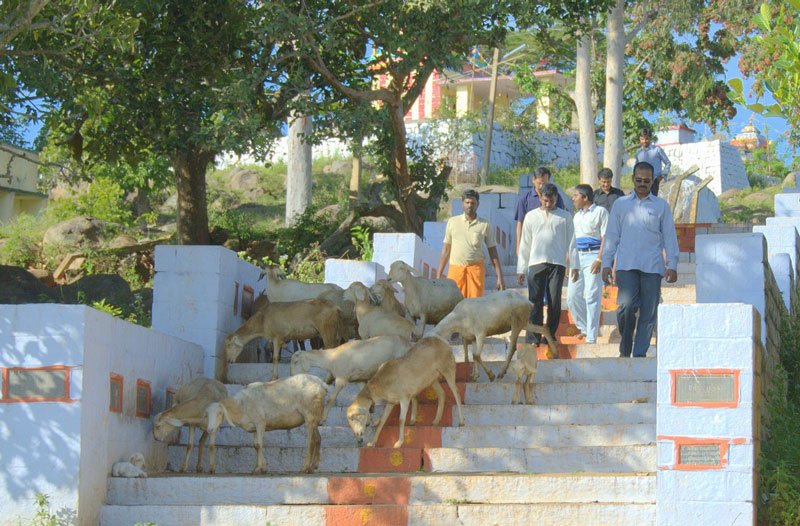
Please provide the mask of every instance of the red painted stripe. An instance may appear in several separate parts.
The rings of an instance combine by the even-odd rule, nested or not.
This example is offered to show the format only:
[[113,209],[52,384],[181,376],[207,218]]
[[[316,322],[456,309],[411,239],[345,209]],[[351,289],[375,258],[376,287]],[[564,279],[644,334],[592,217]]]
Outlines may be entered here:
[[326,518],[326,526],[407,526],[408,522],[408,510],[407,506],[325,506]]
[[345,505],[369,505],[382,504],[407,505],[410,497],[411,481],[404,477],[377,477],[373,478],[333,477],[328,480],[328,498],[330,504]]
[[419,448],[361,448],[359,451],[359,457],[358,472],[363,473],[410,473],[418,471],[422,466],[422,450]]
[[[438,447],[442,447],[442,427],[420,426],[404,426],[404,440],[403,447],[419,448]],[[394,444],[398,439],[399,427],[395,426],[385,426],[382,431],[377,443],[377,447],[381,447],[392,448]]]

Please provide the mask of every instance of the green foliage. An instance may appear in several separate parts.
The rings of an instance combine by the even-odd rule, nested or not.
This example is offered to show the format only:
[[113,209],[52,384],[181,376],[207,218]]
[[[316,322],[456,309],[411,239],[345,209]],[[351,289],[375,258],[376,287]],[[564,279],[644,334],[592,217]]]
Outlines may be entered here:
[[107,302],[105,298],[104,298],[99,301],[94,301],[91,305],[91,307],[116,317],[122,317],[123,312],[121,308],[113,305]]
[[58,526],[58,520],[56,515],[50,512],[49,495],[40,493],[36,493],[34,499],[34,503],[36,507],[36,511],[32,520],[28,526]]
[[[758,149],[753,151],[748,159],[743,159],[746,172],[749,177],[757,175],[776,177],[782,179],[790,169],[785,156],[778,152],[775,142],[769,141],[765,149]],[[763,187],[766,183],[760,182],[759,186]],[[751,185],[754,183],[751,178]]]
[[372,261],[374,249],[372,242],[370,239],[370,231],[368,227],[358,225],[351,228],[350,232],[351,236],[351,242],[358,254],[358,259],[362,261]]
[[36,217],[23,213],[10,222],[0,226],[0,239],[2,239],[2,250],[0,250],[0,263],[5,265],[22,266],[29,266],[35,263],[39,256],[39,248],[38,244],[42,239],[44,228],[44,220],[40,217]]
[[[759,216],[762,216],[761,223],[764,217],[774,215],[774,199],[771,197],[782,191],[782,187],[778,185],[764,188],[754,187],[744,190],[736,194],[733,198],[720,201],[720,206],[723,222],[730,223],[750,223]],[[768,197],[762,200],[756,200],[748,197],[755,193],[762,193],[767,195]]]
[[769,419],[769,436],[763,441],[759,461],[759,492],[763,499],[759,509],[759,523],[780,526],[800,526],[800,446],[797,439],[800,428],[800,316],[796,313],[790,316],[785,314],[781,321],[781,329],[780,368],[777,372],[770,390],[768,407]]
[[129,226],[133,224],[133,213],[129,205],[125,201],[125,191],[117,181],[110,178],[100,177],[89,184],[87,191],[71,198],[61,198],[53,200],[48,204],[47,212],[49,216],[59,221],[82,215],[87,215],[121,225]]

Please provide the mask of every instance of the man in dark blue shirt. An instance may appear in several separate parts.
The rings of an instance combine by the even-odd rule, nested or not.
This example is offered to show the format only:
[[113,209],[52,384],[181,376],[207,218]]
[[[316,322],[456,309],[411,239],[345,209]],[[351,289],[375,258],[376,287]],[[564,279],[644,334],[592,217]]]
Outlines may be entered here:
[[[549,169],[543,166],[536,169],[532,178],[532,188],[523,197],[518,200],[514,218],[516,222],[516,250],[518,256],[519,245],[523,223],[525,216],[529,211],[537,209],[541,207],[541,203],[539,195],[539,191],[543,185],[550,182],[551,174]],[[567,209],[559,192],[556,207],[567,211]]]

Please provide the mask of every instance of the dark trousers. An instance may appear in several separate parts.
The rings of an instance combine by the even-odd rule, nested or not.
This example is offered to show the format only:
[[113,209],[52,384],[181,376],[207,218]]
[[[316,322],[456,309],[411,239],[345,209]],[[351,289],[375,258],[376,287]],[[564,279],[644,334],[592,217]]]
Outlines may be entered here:
[[661,180],[660,177],[662,177],[663,176],[659,176],[659,178],[655,178],[653,183],[651,187],[651,194],[655,196],[658,196],[659,189]]
[[[648,350],[655,325],[660,294],[662,276],[656,273],[647,273],[637,270],[616,270],[616,281],[618,286],[617,311],[617,323],[621,335],[620,350],[620,356],[629,357],[632,352],[634,357],[645,357]],[[636,310],[640,311],[637,324],[636,317]]]
[[[560,320],[562,287],[566,268],[560,265],[545,263],[529,266],[527,273],[527,280],[529,300],[534,305],[530,318],[531,323],[542,326],[543,318],[543,301],[546,297],[548,308],[547,326],[554,339]],[[533,335],[533,339],[526,337],[526,341],[538,345],[541,341],[541,335],[537,334]]]

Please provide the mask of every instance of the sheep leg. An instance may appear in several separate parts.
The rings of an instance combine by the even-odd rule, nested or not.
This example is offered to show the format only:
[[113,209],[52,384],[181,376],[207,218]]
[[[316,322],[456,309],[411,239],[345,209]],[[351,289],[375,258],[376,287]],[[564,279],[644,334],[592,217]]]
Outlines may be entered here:
[[[475,344],[475,348],[473,352],[473,356],[474,362],[480,366],[486,373],[490,381],[494,381],[495,377],[494,373],[484,364],[481,357],[484,341],[484,335],[476,335]],[[473,381],[477,381],[479,376],[478,369],[474,368],[472,377]]]
[[372,440],[365,445],[368,447],[374,447],[383,428],[385,424],[388,419],[389,415],[396,404],[391,403],[387,403],[384,407],[378,426],[375,430]]
[[535,372],[536,371],[532,371],[527,377],[525,383],[525,395],[527,404],[533,404],[534,397],[533,396],[533,383]]
[[467,339],[462,337],[462,341],[464,352],[464,363],[469,363],[468,343]]
[[210,439],[208,448],[209,450],[209,473],[215,473],[215,448],[216,434],[217,430],[215,428],[210,434]]
[[204,450],[205,443],[208,437],[208,433],[204,428],[199,441],[198,458],[196,468],[196,472],[198,473],[202,472],[202,462]]
[[330,409],[334,405],[338,395],[345,386],[349,384],[347,380],[343,378],[337,378],[335,382],[335,386],[334,390],[325,407],[322,419],[323,423],[326,420]]
[[435,392],[437,396],[437,410],[436,415],[432,423],[435,426],[439,425],[443,412],[445,400],[446,395],[437,378],[430,386]]
[[499,374],[497,375],[497,379],[502,379],[506,374],[511,361],[515,352],[516,352],[519,333],[521,332],[521,328],[512,328],[510,335],[508,354],[507,358],[503,367]]
[[459,426],[464,426],[464,421],[462,413],[461,403],[459,391],[458,392],[456,381],[456,373],[455,364],[456,363],[452,362],[453,366],[442,374],[444,376],[447,383],[454,396],[456,402],[459,419]]
[[309,442],[308,445],[306,460],[303,471],[307,473],[312,473],[318,465],[319,461],[319,453],[321,441],[321,437],[318,430],[318,425],[319,423],[313,420],[307,420],[306,425]]
[[273,341],[273,369],[272,380],[278,379],[278,364],[280,357],[280,353],[283,343],[280,338],[275,338]]
[[254,431],[254,447],[256,451],[256,465],[252,473],[255,474],[259,474],[266,473],[267,466],[266,465],[266,461],[263,456],[262,452],[263,446],[263,438],[264,430],[259,424]]
[[183,473],[187,471],[188,467],[188,463],[189,457],[194,446],[194,435],[195,425],[189,425],[189,431],[186,450],[184,460],[180,472]]
[[400,409],[399,422],[398,437],[397,441],[393,444],[392,448],[398,448],[402,446],[404,442],[404,432],[405,422],[409,406],[410,400],[408,399],[404,399],[400,401]]

